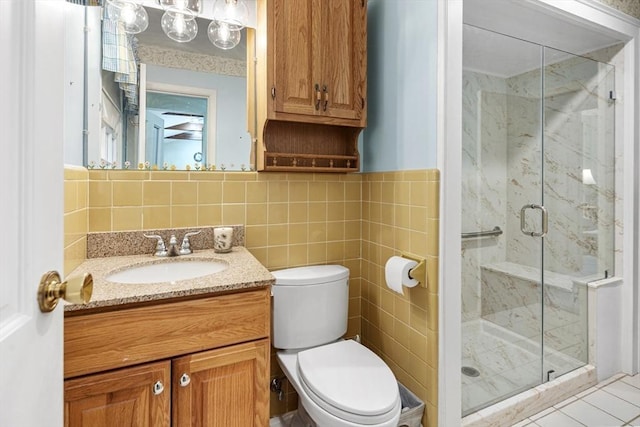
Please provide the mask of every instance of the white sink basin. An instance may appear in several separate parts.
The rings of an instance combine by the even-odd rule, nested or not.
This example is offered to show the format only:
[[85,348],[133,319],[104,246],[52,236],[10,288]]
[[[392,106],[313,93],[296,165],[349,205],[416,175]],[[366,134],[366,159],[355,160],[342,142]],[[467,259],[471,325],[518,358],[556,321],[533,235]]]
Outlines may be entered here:
[[210,260],[173,260],[157,263],[132,266],[120,271],[115,272],[107,275],[106,280],[113,282],[128,284],[142,284],[166,282],[174,282],[201,277],[220,272],[227,268],[228,264],[220,261]]

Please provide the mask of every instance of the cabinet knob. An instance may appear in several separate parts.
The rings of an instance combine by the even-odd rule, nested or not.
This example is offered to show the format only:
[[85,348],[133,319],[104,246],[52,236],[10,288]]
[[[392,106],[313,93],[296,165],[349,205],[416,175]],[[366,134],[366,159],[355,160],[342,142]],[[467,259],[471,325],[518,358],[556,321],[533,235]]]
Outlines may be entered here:
[[164,389],[163,383],[161,381],[157,381],[153,386],[153,394],[155,395],[159,395],[163,393]]
[[190,377],[188,374],[184,373],[180,376],[179,383],[181,387],[185,387],[190,384]]

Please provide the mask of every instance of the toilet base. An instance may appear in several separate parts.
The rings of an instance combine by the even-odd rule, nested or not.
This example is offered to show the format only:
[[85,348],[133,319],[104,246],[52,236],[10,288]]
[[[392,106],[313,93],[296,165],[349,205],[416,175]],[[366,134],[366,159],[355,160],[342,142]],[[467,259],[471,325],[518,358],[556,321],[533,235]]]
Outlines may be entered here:
[[302,406],[300,406],[299,409],[288,412],[282,415],[271,418],[269,424],[270,427],[317,427],[317,425],[308,415]]
[[292,420],[290,427],[317,427],[317,425],[310,417],[304,408],[300,403],[295,415]]

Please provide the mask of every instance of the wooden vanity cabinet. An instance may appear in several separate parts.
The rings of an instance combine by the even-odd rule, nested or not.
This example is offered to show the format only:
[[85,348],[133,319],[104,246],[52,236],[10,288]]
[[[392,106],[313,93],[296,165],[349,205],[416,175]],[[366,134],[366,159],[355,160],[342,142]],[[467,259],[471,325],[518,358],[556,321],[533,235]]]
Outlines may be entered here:
[[171,389],[170,384],[170,362],[164,361],[105,373],[90,375],[65,381],[64,387],[65,415],[65,427],[153,426],[153,427],[170,426]]
[[264,420],[261,408],[269,407],[269,394],[263,392],[264,387],[269,381],[268,369],[269,347],[268,339],[182,357],[172,361],[174,399],[173,400],[173,418],[175,427],[195,427],[266,426],[269,422]]
[[269,414],[270,300],[268,287],[252,291],[88,314],[65,316],[65,427],[148,426],[239,427],[268,425]]
[[257,170],[287,171],[350,172],[359,170],[358,136],[366,124],[366,34],[367,0],[258,0],[258,9],[256,86],[257,142]]

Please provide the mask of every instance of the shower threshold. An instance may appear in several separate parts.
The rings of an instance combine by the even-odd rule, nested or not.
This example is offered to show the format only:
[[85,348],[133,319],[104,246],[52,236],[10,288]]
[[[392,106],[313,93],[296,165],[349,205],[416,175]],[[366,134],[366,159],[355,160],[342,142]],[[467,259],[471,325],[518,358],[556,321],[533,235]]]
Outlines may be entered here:
[[[495,416],[497,422],[514,421],[508,417],[526,418],[525,412],[534,414],[595,383],[595,369],[580,360],[557,351],[546,349],[544,367],[541,361],[541,351],[539,340],[524,337],[485,319],[476,319],[463,324],[463,355],[462,366],[475,368],[479,373],[475,377],[462,374],[462,397],[463,425],[474,426],[476,421]],[[542,379],[546,380],[548,371],[569,372],[551,381],[542,383]],[[483,423],[477,425],[488,425]]]

